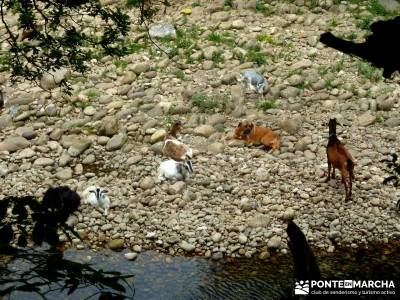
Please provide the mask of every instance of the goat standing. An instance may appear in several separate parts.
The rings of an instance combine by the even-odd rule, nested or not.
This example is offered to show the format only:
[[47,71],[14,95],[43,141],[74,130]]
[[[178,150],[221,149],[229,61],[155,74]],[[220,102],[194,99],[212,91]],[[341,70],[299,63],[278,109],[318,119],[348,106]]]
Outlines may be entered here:
[[[352,199],[352,182],[354,179],[354,168],[355,162],[353,157],[340,141],[337,137],[336,132],[336,126],[337,124],[336,119],[330,119],[329,124],[329,137],[327,147],[328,171],[328,176],[326,182],[331,178],[335,178],[335,170],[336,168],[340,170],[343,184],[344,184],[346,193],[346,201]],[[331,167],[333,167],[332,176],[331,175]]]

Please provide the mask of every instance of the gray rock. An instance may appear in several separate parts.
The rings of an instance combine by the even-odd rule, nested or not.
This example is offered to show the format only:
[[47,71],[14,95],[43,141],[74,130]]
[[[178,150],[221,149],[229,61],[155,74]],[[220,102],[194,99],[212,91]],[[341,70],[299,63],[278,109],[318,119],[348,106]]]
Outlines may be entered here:
[[71,168],[66,168],[64,169],[63,169],[59,171],[55,174],[56,178],[60,179],[61,180],[67,180],[72,178],[73,172]]
[[364,126],[364,127],[368,126],[372,124],[376,121],[376,116],[372,115],[370,112],[366,112],[357,118],[357,122],[359,126]]
[[161,23],[163,24],[155,25],[151,26],[149,30],[149,34],[151,38],[163,38],[176,39],[176,31],[173,25],[169,23]]
[[286,118],[279,124],[281,128],[290,134],[294,134],[300,129],[302,122],[300,118],[298,118],[290,119]]
[[150,68],[150,63],[148,62],[144,62],[135,64],[131,67],[129,67],[130,69],[131,70],[138,75],[142,73],[147,72]]
[[118,133],[119,127],[118,119],[116,117],[112,116],[108,116],[104,117],[101,123],[98,133],[100,135],[111,137],[117,133]]
[[181,181],[177,181],[169,187],[168,192],[169,194],[173,195],[181,193],[184,189],[186,185],[185,182]]
[[19,152],[18,157],[23,159],[24,158],[29,158],[34,156],[35,155],[35,151],[34,151],[30,148],[27,148],[23,149],[23,150]]
[[277,236],[273,236],[268,242],[267,244],[268,248],[275,249],[279,249],[281,245],[281,237]]
[[10,114],[5,114],[0,116],[0,130],[2,130],[12,125],[13,121],[12,123],[12,116],[8,115]]
[[208,146],[208,152],[215,154],[225,153],[224,152],[225,146],[224,144],[219,142],[216,142],[209,145]]
[[215,130],[212,126],[208,125],[200,125],[194,129],[194,133],[197,135],[205,137],[208,137],[215,132]]
[[43,89],[50,90],[55,88],[58,87],[62,80],[65,80],[70,75],[70,71],[66,68],[62,68],[55,71],[50,71],[50,73],[44,73],[40,81],[40,85]]
[[26,148],[30,146],[30,142],[26,139],[24,137],[18,136],[7,137],[3,142],[0,143],[0,151],[4,151],[13,152]]
[[152,189],[155,185],[155,183],[152,177],[145,177],[141,179],[139,183],[139,187],[144,190]]
[[166,130],[162,129],[159,129],[152,134],[150,138],[150,142],[153,144],[162,140],[166,137],[167,133]]
[[43,158],[39,158],[35,160],[33,164],[36,166],[50,166],[54,164],[54,160],[50,158],[42,157]]
[[283,216],[283,220],[285,221],[289,221],[294,219],[295,215],[295,211],[291,208],[287,208],[284,213]]
[[180,244],[180,248],[181,248],[187,252],[191,252],[195,249],[195,245],[189,243],[185,241],[182,241]]
[[393,108],[395,103],[394,99],[385,99],[387,100],[380,101],[377,104],[377,108],[382,111],[389,111]]
[[125,253],[124,256],[126,259],[132,261],[136,259],[138,255],[136,254],[138,253],[132,252],[127,252],[129,253]]
[[72,157],[66,152],[63,152],[60,157],[58,163],[60,167],[64,167],[65,166],[70,162],[72,161]]
[[218,232],[215,232],[211,237],[212,241],[216,243],[217,243],[221,240],[222,236],[222,234]]
[[89,154],[89,155],[85,157],[82,161],[82,164],[88,164],[86,165],[94,163],[96,160],[96,158],[94,154]]
[[9,170],[6,164],[2,163],[1,165],[0,163],[0,177],[2,177],[6,176],[9,172]]
[[300,90],[298,88],[290,86],[289,86],[284,89],[280,91],[280,93],[281,97],[286,98],[293,98],[299,95],[300,94]]
[[390,128],[391,128],[395,127],[400,126],[400,118],[396,117],[394,117],[387,119],[384,123],[384,125]]
[[383,6],[385,9],[385,10],[393,12],[398,12],[400,9],[400,3],[394,0],[378,0],[379,4]]
[[239,233],[238,239],[239,243],[244,244],[247,242],[247,236],[241,233],[240,235]]
[[107,142],[106,146],[106,150],[109,151],[114,151],[120,149],[125,143],[127,139],[127,135],[124,133],[120,133],[116,135],[115,135]]
[[54,128],[49,137],[50,137],[50,139],[57,141],[61,138],[64,133],[64,130],[60,128]]
[[116,250],[120,249],[124,247],[124,240],[122,239],[113,239],[108,242],[108,247],[112,250]]
[[254,217],[250,218],[248,222],[248,226],[252,228],[262,227],[266,227],[269,223],[270,221],[270,217],[264,214],[257,213]]

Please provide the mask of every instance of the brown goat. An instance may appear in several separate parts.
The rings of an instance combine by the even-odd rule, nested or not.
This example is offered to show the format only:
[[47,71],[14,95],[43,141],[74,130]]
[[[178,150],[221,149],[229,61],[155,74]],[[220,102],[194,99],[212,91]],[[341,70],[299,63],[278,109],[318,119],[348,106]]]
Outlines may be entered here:
[[[345,199],[346,201],[351,200],[352,196],[352,182],[354,179],[354,168],[355,162],[353,157],[340,141],[337,137],[336,132],[336,126],[337,124],[336,119],[330,119],[329,124],[329,137],[327,147],[328,171],[328,176],[326,182],[331,178],[335,178],[335,168],[339,169],[341,173],[342,181],[345,187],[346,196]],[[331,175],[331,167],[333,167],[332,176]]]
[[280,148],[280,139],[279,135],[270,129],[262,126],[257,126],[253,123],[246,121],[248,120],[244,120],[239,123],[235,130],[234,134],[234,138],[242,141],[247,144],[262,145],[266,148],[271,148],[274,150]]
[[162,151],[164,155],[176,161],[183,161],[187,159],[192,159],[192,149],[180,141],[178,139],[178,135],[182,130],[182,125],[180,121],[176,121],[172,126],[169,133],[166,137]]

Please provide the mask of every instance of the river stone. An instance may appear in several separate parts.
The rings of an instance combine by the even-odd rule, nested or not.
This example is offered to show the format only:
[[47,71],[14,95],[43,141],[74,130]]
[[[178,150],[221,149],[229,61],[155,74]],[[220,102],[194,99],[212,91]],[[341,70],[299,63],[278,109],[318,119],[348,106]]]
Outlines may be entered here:
[[180,243],[180,247],[187,252],[191,252],[195,249],[195,245],[189,243],[185,241],[183,241]]
[[264,227],[267,226],[270,220],[270,219],[267,215],[263,214],[256,214],[255,216],[249,219],[248,223],[249,227],[254,228],[260,227]]
[[13,136],[7,138],[2,142],[0,144],[0,151],[4,151],[13,152],[26,148],[30,146],[30,142],[28,140],[21,136]]
[[247,236],[245,236],[245,235],[241,233],[240,235],[239,233],[238,239],[239,243],[244,244],[247,242]]
[[56,178],[60,179],[61,180],[67,180],[72,178],[73,172],[71,168],[66,168],[64,169],[63,169],[59,171],[55,174]]
[[132,252],[127,252],[129,253],[125,253],[124,256],[126,259],[132,261],[136,259],[138,255],[136,254],[138,253]]
[[267,244],[268,248],[275,249],[276,249],[280,248],[281,244],[281,237],[277,236],[273,236],[268,242]]
[[3,177],[7,175],[9,171],[9,170],[6,164],[0,164],[0,177]]
[[213,242],[217,243],[221,240],[222,234],[218,232],[215,232],[211,237],[211,238]]
[[48,90],[54,89],[60,85],[61,81],[65,80],[70,74],[70,71],[66,68],[61,68],[57,70],[44,73],[40,81],[40,85],[43,89]]
[[151,26],[149,30],[149,34],[151,38],[163,38],[163,39],[167,38],[172,39],[176,39],[176,31],[173,25],[169,23],[164,23],[160,24]]
[[177,181],[169,187],[168,192],[169,194],[173,195],[181,193],[184,189],[186,185],[185,182],[181,181]]
[[288,221],[293,220],[295,215],[295,211],[291,208],[287,208],[289,209],[286,209],[283,215],[283,220]]
[[20,159],[33,157],[35,155],[35,151],[34,151],[30,148],[26,148],[19,152],[18,157],[19,159],[20,157]]
[[139,187],[144,190],[147,190],[153,188],[155,185],[155,183],[152,177],[147,176],[147,177],[142,178],[139,182]]
[[376,119],[376,116],[372,115],[370,112],[366,112],[357,118],[357,122],[359,126],[361,126],[365,127],[370,125],[374,123]]
[[150,138],[150,142],[153,144],[160,141],[164,139],[167,134],[166,130],[162,129],[160,129],[158,130],[152,134]]
[[118,133],[119,127],[118,119],[113,116],[107,116],[103,118],[98,132],[98,135],[106,136],[111,137],[117,133]]
[[217,154],[224,153],[225,146],[224,144],[219,142],[216,142],[209,145],[208,146],[208,152],[215,154]]
[[215,130],[212,126],[208,125],[200,125],[194,129],[194,133],[197,135],[205,137],[208,137],[215,132]]
[[108,242],[109,249],[110,248],[112,250],[116,250],[120,249],[124,247],[124,240],[122,239],[113,239]]
[[76,135],[66,135],[62,137],[60,142],[61,144],[64,148],[68,148],[68,152],[71,156],[75,157],[79,155],[92,145],[92,141],[85,137],[83,137]]
[[107,142],[106,146],[106,150],[108,151],[112,151],[120,149],[125,143],[127,139],[127,135],[125,133],[122,133],[115,135]]
[[33,164],[37,166],[50,166],[54,164],[54,160],[49,158],[43,157],[41,158],[39,158],[35,160]]

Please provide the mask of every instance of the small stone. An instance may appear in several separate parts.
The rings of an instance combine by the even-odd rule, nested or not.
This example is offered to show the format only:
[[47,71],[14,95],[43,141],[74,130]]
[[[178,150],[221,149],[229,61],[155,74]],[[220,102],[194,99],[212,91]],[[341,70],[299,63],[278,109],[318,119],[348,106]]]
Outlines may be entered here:
[[124,247],[124,240],[122,239],[114,239],[109,241],[108,245],[111,250],[116,250],[120,249]]
[[245,22],[241,19],[237,19],[239,20],[234,20],[232,23],[232,28],[235,29],[242,29],[246,26]]
[[195,245],[189,243],[185,241],[183,241],[180,243],[180,247],[187,252],[191,252],[195,249]]
[[30,142],[28,140],[21,136],[12,136],[14,137],[9,137],[4,140],[4,141],[0,143],[0,152],[3,151],[13,152],[26,148],[30,146]]
[[150,142],[153,144],[160,141],[164,139],[167,134],[166,130],[162,129],[160,129],[158,130],[152,134],[151,139],[150,137]]
[[92,116],[96,113],[96,109],[92,106],[88,106],[84,109],[83,113],[88,116]]
[[238,241],[239,239],[239,243],[244,244],[247,242],[247,237],[243,234],[239,234]]
[[127,139],[127,138],[126,134],[122,133],[115,135],[107,142],[106,146],[106,150],[109,151],[114,151],[120,149],[125,143]]
[[61,180],[67,180],[72,178],[73,172],[71,168],[66,168],[64,169],[63,169],[59,171],[55,174],[56,178],[60,179]]
[[117,133],[118,133],[119,128],[119,124],[117,118],[113,116],[107,116],[102,119],[102,122],[98,132],[99,135],[108,136],[106,137],[111,137]]
[[200,125],[194,129],[194,133],[197,135],[205,137],[209,138],[208,137],[215,132],[215,130],[212,126],[208,125]]
[[293,220],[295,215],[295,211],[291,208],[287,208],[289,209],[286,209],[283,215],[283,219],[284,221],[288,221]]
[[53,159],[42,157],[44,158],[39,158],[35,160],[33,164],[37,166],[50,166],[54,164],[54,160]]
[[208,146],[208,152],[215,154],[217,154],[224,153],[225,146],[224,144],[219,142],[216,142],[209,145]]
[[275,249],[276,249],[280,248],[281,244],[281,238],[278,236],[273,236],[268,242],[267,244],[268,248]]
[[376,116],[372,115],[370,112],[366,112],[357,118],[357,122],[359,126],[364,126],[364,127],[368,126],[372,124],[376,121]]
[[213,242],[217,243],[218,242],[221,240],[222,234],[218,232],[215,232],[212,236],[211,238]]
[[136,259],[138,255],[136,254],[138,253],[132,252],[127,252],[129,253],[125,253],[124,256],[126,259],[132,261]]
[[153,188],[155,185],[155,183],[152,177],[146,177],[142,179],[141,179],[139,183],[139,187],[144,190],[147,190]]
[[168,192],[169,194],[173,195],[178,194],[182,192],[186,185],[185,182],[181,181],[177,181],[169,187]]

